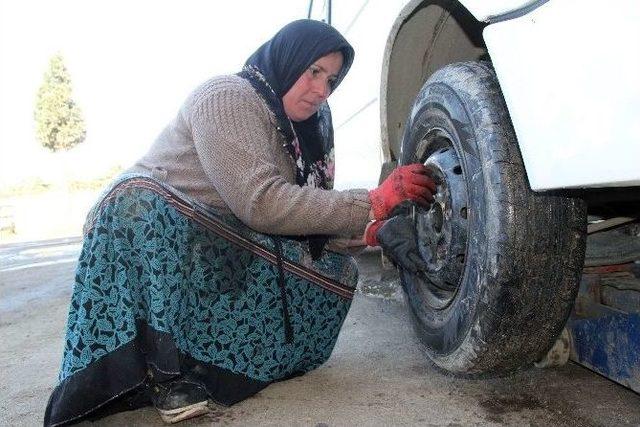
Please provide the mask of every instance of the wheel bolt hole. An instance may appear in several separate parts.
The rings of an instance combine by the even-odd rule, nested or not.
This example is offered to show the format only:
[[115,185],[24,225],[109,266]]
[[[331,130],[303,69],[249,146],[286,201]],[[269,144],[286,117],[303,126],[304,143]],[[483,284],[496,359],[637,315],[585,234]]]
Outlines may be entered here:
[[461,166],[457,165],[459,166],[455,166],[453,169],[454,174],[459,175],[463,174],[462,173],[462,169]]
[[460,209],[460,215],[463,219],[467,219],[467,209],[468,208],[464,207]]

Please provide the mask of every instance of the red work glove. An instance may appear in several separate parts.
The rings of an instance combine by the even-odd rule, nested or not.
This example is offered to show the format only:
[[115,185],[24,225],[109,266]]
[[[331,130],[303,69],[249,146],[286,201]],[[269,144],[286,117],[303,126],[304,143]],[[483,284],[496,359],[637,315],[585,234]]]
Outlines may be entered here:
[[371,222],[367,227],[365,231],[365,241],[368,246],[375,247],[380,245],[377,239],[377,231],[383,226],[386,221],[382,220],[377,220]]
[[394,170],[383,182],[380,186],[368,192],[375,220],[376,219],[386,219],[395,206],[406,200],[411,200],[427,208],[433,200],[433,194],[436,190],[436,184],[423,164],[413,164],[400,167]]

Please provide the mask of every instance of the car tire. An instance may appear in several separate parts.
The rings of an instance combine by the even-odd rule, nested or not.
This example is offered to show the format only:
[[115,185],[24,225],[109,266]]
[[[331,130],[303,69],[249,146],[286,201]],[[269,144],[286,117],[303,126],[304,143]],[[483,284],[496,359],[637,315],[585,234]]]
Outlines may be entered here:
[[428,356],[438,368],[460,375],[473,376],[502,374],[530,366],[551,348],[569,316],[577,291],[584,258],[586,239],[586,205],[579,199],[533,192],[529,186],[516,138],[494,71],[489,63],[483,61],[450,64],[434,73],[424,85],[416,98],[402,141],[401,164],[425,163],[438,181],[438,191],[430,210],[412,206],[420,252],[429,269],[414,274],[400,270],[401,281],[413,314],[414,324]]

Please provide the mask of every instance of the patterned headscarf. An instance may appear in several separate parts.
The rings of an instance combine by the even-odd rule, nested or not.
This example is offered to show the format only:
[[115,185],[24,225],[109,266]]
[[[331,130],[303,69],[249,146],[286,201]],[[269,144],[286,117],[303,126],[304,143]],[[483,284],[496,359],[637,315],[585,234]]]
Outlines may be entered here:
[[282,98],[304,72],[318,59],[332,52],[340,51],[343,56],[343,64],[335,81],[332,85],[332,91],[339,85],[353,62],[354,52],[351,46],[337,30],[322,22],[306,19],[295,21],[285,26],[272,38],[255,51],[246,62],[243,71],[238,74],[248,80],[265,101],[278,120],[278,129],[283,135],[287,144],[287,148],[297,166],[296,183],[301,186],[308,185],[328,189],[333,187],[333,135],[330,110],[326,102],[317,113],[306,120],[299,122],[291,122],[285,113]]
[[[343,56],[343,65],[332,85],[332,92],[340,84],[351,66],[354,56],[353,48],[336,29],[322,22],[305,19],[292,22],[284,27],[250,56],[239,76],[247,79],[264,100],[276,117],[278,130],[284,137],[286,147],[296,165],[296,183],[300,186],[309,185],[318,188],[329,189],[333,188],[334,169],[333,129],[329,105],[325,102],[318,111],[306,120],[299,122],[292,122],[286,115],[282,99],[304,72],[318,59],[332,52],[341,52]],[[319,258],[323,247],[327,240],[327,236],[307,236],[311,255],[315,259]]]

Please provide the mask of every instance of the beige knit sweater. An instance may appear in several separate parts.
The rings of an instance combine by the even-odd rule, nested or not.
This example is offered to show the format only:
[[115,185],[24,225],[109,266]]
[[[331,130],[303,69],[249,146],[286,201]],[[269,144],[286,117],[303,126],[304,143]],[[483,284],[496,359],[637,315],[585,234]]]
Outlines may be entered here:
[[295,184],[295,164],[283,145],[284,140],[276,128],[276,120],[262,99],[245,79],[233,75],[212,78],[200,86],[189,96],[176,117],[159,136],[148,152],[128,172],[146,172],[205,204],[229,210],[248,226],[262,233],[292,235],[317,234],[347,236],[361,236],[368,220],[370,206],[367,190],[354,190],[340,191],[301,187]]

